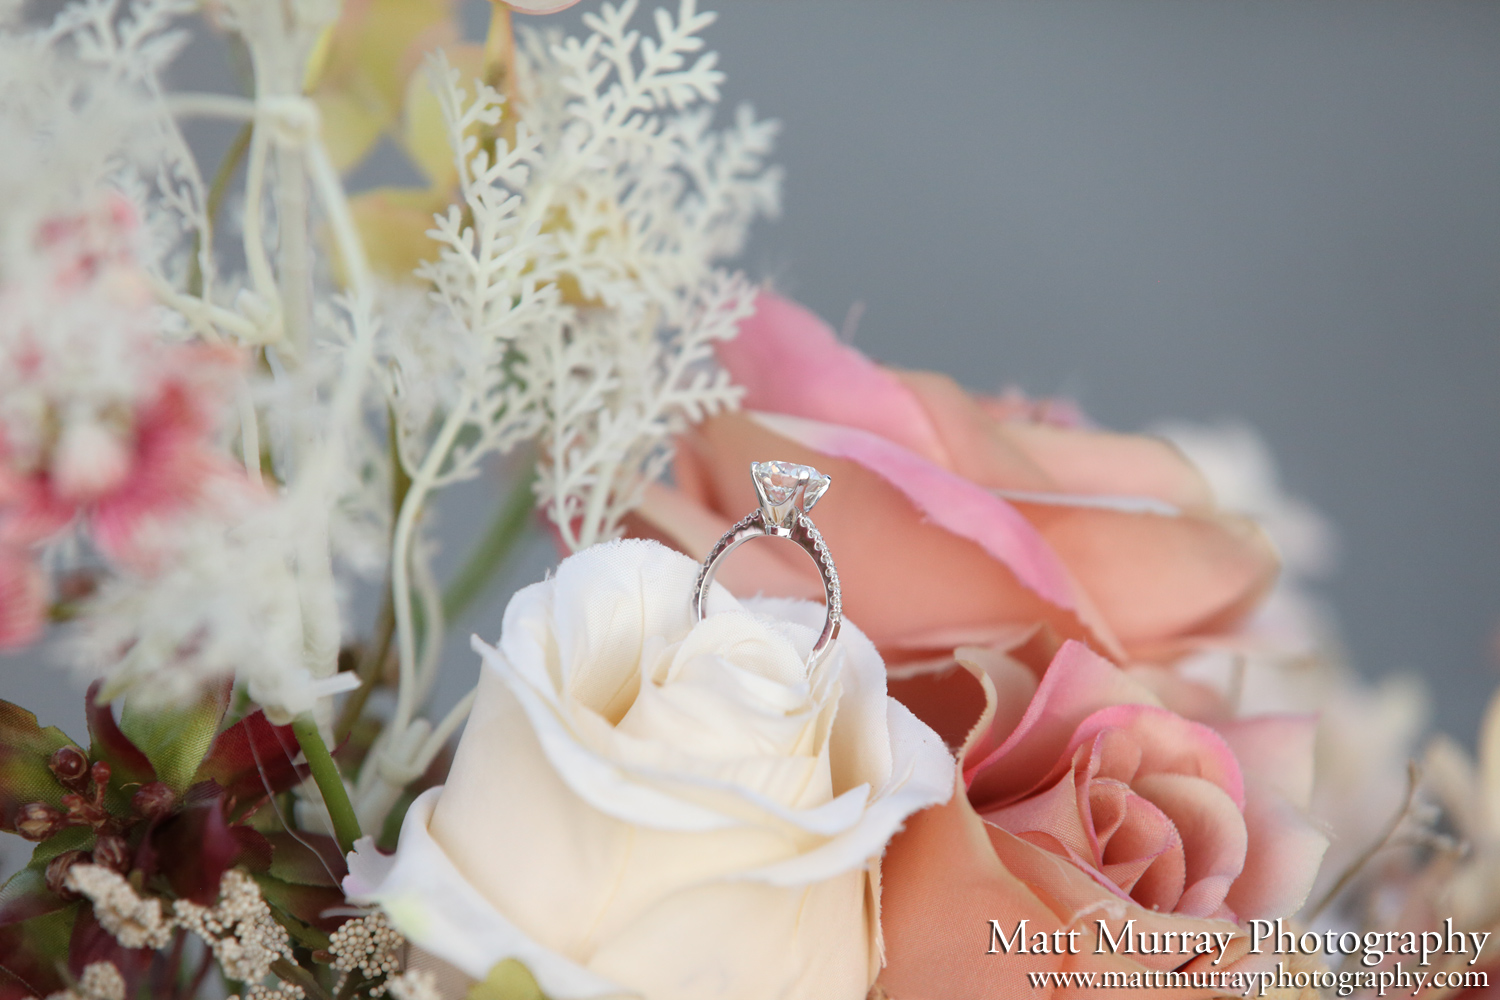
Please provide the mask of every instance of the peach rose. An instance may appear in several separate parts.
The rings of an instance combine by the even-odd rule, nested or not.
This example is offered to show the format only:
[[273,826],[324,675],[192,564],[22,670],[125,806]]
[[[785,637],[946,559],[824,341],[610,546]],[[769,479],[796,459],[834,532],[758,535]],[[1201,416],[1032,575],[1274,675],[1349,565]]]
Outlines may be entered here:
[[[1210,986],[1209,974],[1253,970],[1239,926],[1247,919],[1286,916],[1301,907],[1328,842],[1304,814],[1311,785],[1313,721],[1310,717],[1270,716],[1222,722],[1213,728],[1172,711],[1152,689],[1173,684],[1170,674],[1124,671],[1074,641],[1062,646],[1040,674],[1024,663],[1037,649],[959,649],[959,668],[915,673],[893,683],[893,691],[953,743],[962,745],[960,777],[969,794],[914,818],[892,843],[885,858],[882,916],[888,964],[879,982],[894,1000],[1006,996],[1053,996],[1046,987],[1028,993],[1027,972],[1177,970],[1200,973],[1188,986]],[[1022,918],[1029,934],[1078,930],[1078,954],[993,953],[991,919],[1011,936]],[[1174,932],[1193,941],[1156,954],[1096,953],[1101,918],[1117,938],[1132,920],[1134,933]]]
[[[989,645],[1044,621],[1061,637],[1081,639],[1117,660],[1175,651],[1234,627],[1275,578],[1276,556],[1252,521],[1218,510],[1201,475],[1170,445],[1157,439],[1066,426],[1012,400],[974,398],[941,374],[890,371],[839,342],[826,325],[799,305],[765,294],[735,340],[720,346],[720,360],[746,392],[744,410],[702,423],[682,441],[676,465],[676,488],[653,487],[629,529],[664,541],[700,558],[728,526],[756,505],[745,469],[751,460],[782,459],[814,465],[839,484],[818,507],[816,521],[838,559],[846,613],[892,658],[947,653],[961,644]],[[732,591],[816,598],[822,593],[810,563],[789,547],[754,546],[728,559],[719,577]]]

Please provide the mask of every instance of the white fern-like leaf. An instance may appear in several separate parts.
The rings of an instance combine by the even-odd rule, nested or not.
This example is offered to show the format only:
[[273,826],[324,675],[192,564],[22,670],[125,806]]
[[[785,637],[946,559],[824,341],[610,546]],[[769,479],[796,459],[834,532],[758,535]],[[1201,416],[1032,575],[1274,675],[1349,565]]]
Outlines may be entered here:
[[654,38],[633,28],[634,0],[584,16],[592,33],[583,39],[523,39],[518,92],[526,96],[513,148],[487,140],[505,112],[500,94],[479,83],[468,93],[450,67],[439,64],[435,77],[458,167],[463,205],[438,218],[431,235],[440,243],[439,259],[421,271],[448,312],[482,348],[476,397],[484,401],[443,467],[445,477],[472,473],[480,453],[537,434],[542,458],[537,497],[569,547],[579,548],[614,535],[646,484],[665,471],[673,435],[686,425],[737,404],[738,393],[714,366],[712,344],[732,335],[754,299],[750,284],[716,269],[716,262],[740,248],[751,220],[776,210],[779,175],[764,166],[776,128],[745,109],[725,132],[710,127],[723,76],[699,35],[714,19],[687,0],[673,13],[656,11]]

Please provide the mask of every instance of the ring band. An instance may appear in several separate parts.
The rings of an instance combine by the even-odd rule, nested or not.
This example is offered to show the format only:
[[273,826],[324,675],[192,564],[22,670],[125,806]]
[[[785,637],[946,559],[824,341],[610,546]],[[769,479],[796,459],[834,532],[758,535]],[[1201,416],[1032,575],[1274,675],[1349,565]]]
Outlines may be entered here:
[[810,665],[819,662],[837,636],[841,622],[841,597],[838,577],[826,543],[807,513],[826,491],[832,479],[808,466],[779,462],[757,462],[751,464],[751,474],[761,506],[743,518],[721,537],[706,557],[698,575],[693,602],[694,623],[704,618],[708,591],[719,562],[743,542],[762,536],[784,537],[800,546],[815,561],[825,590],[826,604],[825,622],[809,658]]

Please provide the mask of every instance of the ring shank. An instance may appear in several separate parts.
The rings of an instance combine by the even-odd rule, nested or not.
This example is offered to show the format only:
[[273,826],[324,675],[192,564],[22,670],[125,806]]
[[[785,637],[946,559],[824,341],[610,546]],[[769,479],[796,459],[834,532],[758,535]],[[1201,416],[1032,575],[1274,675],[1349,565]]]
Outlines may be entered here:
[[741,544],[754,538],[765,536],[785,538],[800,546],[815,561],[825,590],[826,614],[824,625],[813,647],[809,662],[815,664],[823,657],[837,635],[841,624],[841,600],[838,578],[823,538],[806,514],[798,511],[790,528],[768,527],[761,511],[757,509],[737,523],[718,541],[705,559],[699,573],[693,599],[693,614],[695,623],[704,619],[707,595],[719,562]]

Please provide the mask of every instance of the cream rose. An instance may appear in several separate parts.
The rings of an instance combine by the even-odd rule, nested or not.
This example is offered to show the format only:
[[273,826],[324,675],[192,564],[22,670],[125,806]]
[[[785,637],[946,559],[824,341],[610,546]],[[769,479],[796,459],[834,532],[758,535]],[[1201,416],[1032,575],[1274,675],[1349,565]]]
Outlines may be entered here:
[[886,693],[884,664],[870,641],[848,621],[828,657],[810,671],[805,662],[825,613],[820,605],[782,599],[739,601],[715,585],[704,621],[693,625],[689,604],[698,564],[654,542],[622,541],[592,548],[563,561],[552,579],[519,591],[507,610],[497,648],[474,640],[484,662],[477,700],[446,786],[423,795],[408,813],[393,860],[362,849],[352,860],[349,894],[380,903],[413,942],[477,979],[506,957],[524,961],[552,1000],[622,996],[666,1000],[862,1000],[880,967],[878,858],[907,815],[950,797],[954,762],[938,736]]

